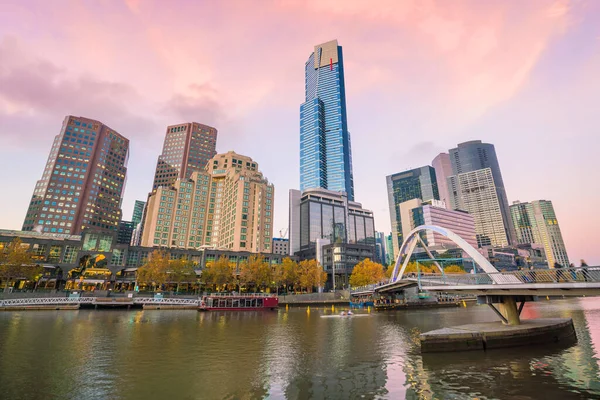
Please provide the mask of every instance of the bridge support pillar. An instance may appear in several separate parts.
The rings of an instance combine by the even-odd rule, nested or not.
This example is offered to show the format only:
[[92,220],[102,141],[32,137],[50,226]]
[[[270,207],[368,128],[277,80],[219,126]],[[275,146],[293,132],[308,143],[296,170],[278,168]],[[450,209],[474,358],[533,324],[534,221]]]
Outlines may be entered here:
[[504,301],[500,305],[500,311],[506,320],[505,324],[510,325],[521,325],[520,318],[520,313],[517,307],[517,304],[514,296],[507,296],[502,299]]

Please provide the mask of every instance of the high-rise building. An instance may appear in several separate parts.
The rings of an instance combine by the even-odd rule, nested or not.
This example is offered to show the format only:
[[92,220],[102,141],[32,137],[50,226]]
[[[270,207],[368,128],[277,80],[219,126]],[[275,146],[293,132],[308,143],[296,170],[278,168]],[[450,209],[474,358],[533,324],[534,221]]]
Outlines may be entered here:
[[335,192],[318,188],[303,191],[295,190],[290,190],[290,224],[289,228],[290,242],[290,253],[299,257],[300,260],[309,259],[315,259],[319,261],[328,275],[327,288],[341,288],[348,285],[348,280],[355,265],[365,258],[375,259],[375,231],[373,215],[372,211],[363,209],[361,204],[349,200],[345,192]]
[[142,221],[142,220],[144,208],[146,203],[144,201],[136,200],[134,206],[134,208],[132,216],[132,221],[135,227],[136,226]]
[[418,199],[422,201],[439,200],[439,194],[438,190],[435,170],[428,165],[423,167],[391,175],[386,177],[388,198],[392,230],[394,254],[398,254],[400,246],[404,239],[402,232],[402,220],[400,204],[409,200]]
[[501,200],[499,199],[492,172],[490,168],[486,168],[470,172],[462,173],[453,176],[449,178],[449,189],[451,193],[451,208],[455,210],[461,210],[466,211],[474,217],[477,242],[478,247],[490,246],[499,247],[504,247],[510,244],[509,237],[506,228],[501,209]]
[[204,171],[208,161],[216,154],[216,150],[217,130],[212,127],[194,122],[175,125],[168,126],[165,137],[162,153],[158,158],[153,185],[153,192],[160,186],[170,186],[174,184],[177,179],[189,179],[194,171]]
[[149,196],[141,242],[141,246],[157,246],[187,248],[205,246],[239,251],[260,252],[271,252],[273,225],[274,187],[259,171],[258,164],[249,157],[230,152],[213,156],[203,172],[196,171],[188,178],[180,178],[170,187],[161,186]]
[[119,222],[118,229],[117,240],[117,244],[123,244],[130,245],[131,243],[133,234],[135,227],[134,223],[131,221],[123,221],[123,220]]
[[432,166],[435,170],[440,200],[444,202],[447,208],[450,204],[450,197],[448,189],[447,182],[448,177],[453,176],[449,153],[441,153],[432,160]]
[[[515,235],[509,208],[508,201],[494,145],[476,140],[458,144],[456,148],[450,149],[449,153],[453,177],[448,178],[448,188],[452,209],[460,208],[467,211],[475,217],[476,229],[480,246],[488,245],[499,246],[506,246],[515,242]],[[498,226],[496,216],[498,210],[501,217],[502,227]],[[489,168],[490,178],[486,172],[475,173]],[[493,215],[494,221],[488,221]],[[476,186],[484,182],[484,186]],[[478,196],[480,191],[483,196]]]
[[382,232],[375,232],[376,246],[376,257],[375,261],[380,263],[384,266],[388,264],[387,258],[386,245],[385,234]]
[[[464,211],[447,209],[444,202],[435,200],[423,203],[418,199],[408,211],[408,224],[404,224],[405,220],[403,218],[403,235],[406,236],[410,231],[419,226],[424,225],[433,225],[448,229],[463,239],[473,247],[477,247],[475,228],[475,224],[473,216]],[[447,249],[452,249],[457,247],[455,243],[444,236],[431,231],[426,231],[421,233],[421,237],[427,246],[429,250],[443,251]],[[413,200],[401,204],[401,209],[404,204],[413,202]]]
[[117,232],[122,213],[121,206],[125,183],[129,150],[129,140],[101,122],[82,117],[66,116],[60,132],[55,138],[42,177],[37,183],[23,225],[23,230],[55,233],[78,234],[88,227],[97,231]]
[[349,201],[354,201],[354,188],[352,167],[351,142],[347,124],[344,73],[342,47],[338,45],[337,40],[333,40],[316,46],[305,65],[305,101],[300,108],[300,190],[315,188],[322,188],[337,192],[342,191],[346,192]]
[[389,265],[396,262],[395,257],[393,246],[393,242],[392,235],[391,233],[386,236],[386,256],[388,265]]
[[557,218],[551,201],[543,200],[537,200],[529,203],[522,203],[516,200],[510,207],[511,214],[514,225],[516,229],[517,240],[519,244],[538,244],[543,245],[547,259],[548,266],[552,268],[556,262],[565,267],[569,265],[569,261]]

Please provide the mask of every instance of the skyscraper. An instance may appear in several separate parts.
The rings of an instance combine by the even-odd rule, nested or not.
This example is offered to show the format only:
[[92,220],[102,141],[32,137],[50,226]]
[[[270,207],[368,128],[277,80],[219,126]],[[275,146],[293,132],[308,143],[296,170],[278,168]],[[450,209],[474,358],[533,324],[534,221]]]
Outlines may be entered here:
[[190,248],[205,246],[228,249],[236,251],[263,252],[271,252],[273,226],[274,188],[258,169],[258,164],[249,157],[230,152],[214,156],[202,172],[196,171],[188,178],[180,178],[170,187],[161,186],[149,196],[141,241],[141,246],[152,246]]
[[345,191],[349,201],[354,201],[354,188],[352,167],[351,142],[347,124],[344,73],[342,51],[342,47],[338,46],[337,39],[316,46],[305,65],[305,101],[300,108],[300,190],[315,188],[321,188],[333,191]]
[[386,176],[389,207],[392,230],[394,254],[398,255],[399,248],[404,239],[402,232],[402,219],[400,207],[401,203],[415,199],[419,199],[423,201],[435,200],[439,200],[439,194],[438,190],[435,169],[429,166],[423,167],[391,175]]
[[450,207],[451,202],[447,184],[447,178],[453,175],[452,172],[452,168],[449,155],[448,153],[441,153],[432,160],[432,166],[435,170],[439,194],[440,198],[445,204],[446,208]]
[[134,206],[134,208],[132,216],[132,221],[134,225],[135,226],[136,226],[141,222],[143,215],[144,208],[146,203],[144,201],[136,200]]
[[[449,150],[453,176],[448,179],[448,189],[451,200],[451,205],[454,209],[459,208],[467,211],[474,216],[479,245],[504,246],[515,243],[515,233],[509,209],[508,201],[494,145],[475,140],[458,144],[457,147]],[[500,219],[498,221],[497,212],[499,211]],[[498,225],[500,220],[502,226]],[[489,172],[484,171],[489,168]],[[480,182],[484,186],[479,186]],[[481,192],[481,196],[477,193]]]
[[55,138],[41,179],[37,182],[22,229],[26,231],[37,230],[41,232],[72,234],[80,234],[84,229],[89,228],[99,231],[116,232],[122,215],[121,206],[125,183],[129,150],[129,140],[99,121],[82,117],[66,116],[60,132]]
[[516,229],[517,240],[519,244],[539,244],[544,246],[545,253],[547,258],[548,266],[552,268],[556,262],[565,267],[569,265],[569,261],[557,218],[551,201],[543,200],[538,200],[528,203],[523,203],[516,201],[510,206],[510,210],[513,222]]
[[153,192],[160,186],[172,186],[178,178],[185,179],[190,178],[192,173],[196,171],[203,171],[207,163],[216,153],[217,130],[209,126],[194,122],[168,126],[167,128],[162,153],[158,158],[153,185]]

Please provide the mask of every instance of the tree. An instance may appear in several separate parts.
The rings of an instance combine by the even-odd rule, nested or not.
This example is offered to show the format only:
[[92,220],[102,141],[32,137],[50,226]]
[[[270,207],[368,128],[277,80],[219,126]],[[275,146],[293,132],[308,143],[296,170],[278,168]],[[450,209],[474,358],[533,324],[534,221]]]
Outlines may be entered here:
[[451,265],[444,267],[444,272],[447,273],[465,274],[466,272],[461,266],[457,265]]
[[164,251],[158,250],[154,250],[145,264],[137,270],[136,277],[137,281],[148,284],[152,284],[153,288],[160,287],[168,281],[168,273],[170,261],[168,254]]
[[184,259],[178,259],[174,260],[171,260],[169,264],[168,278],[170,282],[176,283],[176,292],[178,292],[181,283],[186,282],[192,282],[196,280],[196,275],[193,263],[188,260]]
[[14,278],[18,278],[33,279],[42,272],[42,268],[34,264],[34,262],[31,256],[27,251],[28,245],[23,245],[23,244],[20,238],[16,238],[6,247],[5,251],[0,251],[0,278],[5,282],[5,291],[8,289],[10,280]]
[[323,270],[317,261],[318,260],[305,260],[301,261],[298,265],[298,271],[295,284],[301,288],[305,288],[308,292],[312,292],[313,287],[318,287],[323,286],[327,278],[327,274]]
[[364,286],[372,284],[377,283],[385,279],[385,276],[383,268],[381,264],[373,262],[368,257],[354,266],[352,274],[350,278],[350,285],[354,287]]
[[247,261],[246,261],[240,265],[240,272],[239,277],[240,283],[245,286],[254,285],[256,289],[265,288],[271,284],[272,278],[272,270],[268,263],[264,262],[264,257],[260,254],[250,256]]
[[226,256],[222,256],[212,263],[208,263],[202,272],[203,281],[207,284],[214,285],[218,288],[234,283],[235,279],[234,269]]
[[288,257],[283,259],[281,264],[276,265],[273,275],[273,279],[278,287],[284,285],[286,293],[289,285],[295,283],[297,279],[298,262],[292,260]]

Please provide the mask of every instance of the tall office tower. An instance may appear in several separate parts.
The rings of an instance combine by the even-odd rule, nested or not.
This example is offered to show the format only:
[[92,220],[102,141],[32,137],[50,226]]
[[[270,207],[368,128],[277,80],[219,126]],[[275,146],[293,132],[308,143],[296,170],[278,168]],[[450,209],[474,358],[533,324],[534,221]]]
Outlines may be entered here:
[[439,195],[435,169],[429,166],[423,167],[387,176],[386,179],[391,223],[393,234],[393,246],[394,254],[398,255],[399,249],[404,239],[402,231],[402,218],[400,206],[403,203],[415,199],[419,199],[422,201],[439,200]]
[[450,197],[447,184],[447,178],[453,175],[451,166],[450,157],[448,153],[441,153],[432,160],[432,166],[435,170],[438,188],[440,199],[444,202],[446,207],[450,207]]
[[81,117],[66,116],[60,132],[55,138],[41,179],[37,182],[22,229],[26,231],[36,230],[42,232],[72,234],[80,234],[84,229],[89,228],[97,231],[116,232],[122,215],[121,206],[125,183],[129,150],[129,140],[99,121]]
[[250,158],[230,151],[213,157],[202,172],[196,171],[188,178],[179,178],[171,187],[161,186],[149,196],[141,242],[141,246],[152,246],[186,248],[205,246],[228,249],[236,251],[263,252],[271,252],[273,225],[274,187],[258,170],[258,164]]
[[132,221],[134,225],[135,226],[136,226],[141,222],[143,215],[143,211],[146,203],[144,201],[136,200],[134,206],[134,208],[132,216]]
[[386,253],[387,261],[388,265],[395,263],[395,256],[394,254],[392,234],[391,233],[385,237],[386,241]]
[[354,188],[352,167],[351,142],[347,124],[344,73],[342,51],[342,47],[338,46],[337,39],[316,46],[305,65],[305,101],[300,108],[300,191],[315,188],[321,188],[333,191],[345,191],[349,201],[354,201]]
[[162,152],[158,159],[153,185],[153,192],[160,186],[172,186],[178,178],[183,179],[189,179],[194,171],[203,171],[208,162],[216,153],[217,130],[209,126],[194,122],[168,126]]
[[[448,189],[451,200],[451,204],[454,209],[460,208],[469,212],[475,219],[479,245],[505,246],[515,243],[515,235],[507,197],[494,145],[475,140],[459,144],[449,151],[453,177],[448,178]],[[498,226],[497,211],[499,211],[501,217],[502,227]],[[483,198],[478,200],[480,190]],[[485,172],[477,172],[489,169],[489,174]],[[483,182],[483,186],[476,185]]]
[[376,261],[382,264],[383,265],[387,265],[387,258],[386,245],[385,234],[382,232],[376,232],[375,234],[376,248]]
[[546,254],[548,265],[551,268],[557,263],[565,267],[569,265],[569,261],[557,218],[551,201],[543,200],[537,200],[529,203],[523,203],[516,201],[510,206],[510,210],[513,222],[516,229],[517,240],[519,244],[538,244],[543,245]]

